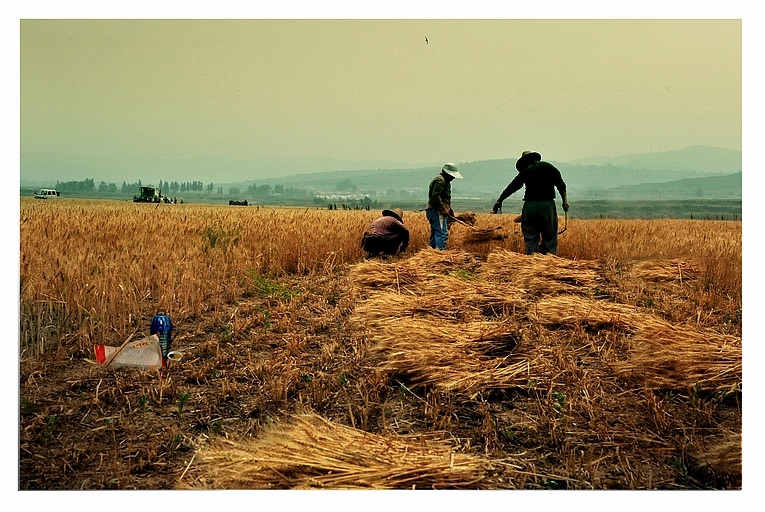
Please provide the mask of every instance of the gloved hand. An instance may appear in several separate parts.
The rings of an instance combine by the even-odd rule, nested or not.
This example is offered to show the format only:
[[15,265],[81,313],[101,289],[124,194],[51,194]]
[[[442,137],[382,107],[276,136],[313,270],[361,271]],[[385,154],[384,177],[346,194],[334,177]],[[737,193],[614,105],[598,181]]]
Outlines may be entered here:
[[501,211],[501,202],[497,201],[494,205],[492,209],[491,213],[495,214]]

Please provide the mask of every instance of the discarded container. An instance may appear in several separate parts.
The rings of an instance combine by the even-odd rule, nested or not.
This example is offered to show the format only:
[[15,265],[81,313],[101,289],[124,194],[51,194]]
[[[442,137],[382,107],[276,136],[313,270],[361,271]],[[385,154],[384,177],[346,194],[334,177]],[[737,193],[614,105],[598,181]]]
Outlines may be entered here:
[[152,319],[150,327],[150,334],[157,334],[161,349],[163,359],[167,357],[172,341],[172,333],[173,329],[170,317],[165,312],[159,311]]
[[164,362],[160,347],[158,335],[154,334],[141,339],[125,343],[120,347],[107,346],[98,344],[94,346],[96,359],[99,364],[115,368],[127,367],[148,369],[146,368],[158,368],[164,366]]
[[167,366],[171,362],[175,363],[180,361],[183,357],[183,356],[182,352],[172,351],[167,354],[166,358],[166,362]]

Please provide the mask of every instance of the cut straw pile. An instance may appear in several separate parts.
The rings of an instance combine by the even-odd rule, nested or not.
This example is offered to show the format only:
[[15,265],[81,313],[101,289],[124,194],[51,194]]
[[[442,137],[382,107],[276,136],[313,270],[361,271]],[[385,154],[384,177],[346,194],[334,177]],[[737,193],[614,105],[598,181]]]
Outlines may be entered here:
[[584,292],[602,285],[602,279],[599,273],[601,267],[598,262],[582,260],[569,260],[550,255],[543,255],[537,254],[529,256],[502,249],[492,252],[481,269],[481,275],[492,281],[510,283],[517,287],[532,291],[537,294],[555,294],[567,292]]
[[529,313],[529,318],[546,325],[553,326],[584,324],[600,328],[615,328],[633,334],[626,340],[630,347],[627,359],[613,363],[614,372],[625,378],[641,381],[654,388],[683,389],[694,387],[707,391],[721,391],[728,392],[740,390],[742,375],[742,356],[740,339],[734,336],[725,335],[709,330],[700,331],[690,327],[673,325],[657,316],[625,305],[605,302],[572,295],[565,295],[540,299]]
[[708,467],[714,471],[721,474],[738,474],[741,472],[742,458],[742,437],[741,433],[733,432],[728,432],[727,435],[718,442],[710,445],[701,453],[694,455],[700,465]]
[[476,214],[470,212],[466,212],[455,216],[455,218],[471,227],[467,229],[462,241],[466,244],[474,244],[485,243],[493,240],[500,241],[508,237],[497,230],[501,229],[501,227],[495,228],[479,228],[475,227],[476,221],[477,221]]
[[[267,429],[255,440],[221,440],[198,451],[194,468],[183,487],[191,489],[318,489],[324,488],[347,489],[441,489],[474,488],[496,468],[497,464],[478,457],[456,452],[450,443],[426,436],[382,436],[362,431],[327,420],[315,414],[305,414],[292,417]],[[506,470],[510,465],[506,461],[501,464]]]
[[521,355],[512,355],[518,341],[515,325],[498,322],[473,322],[465,324],[444,323],[438,320],[402,318],[380,319],[375,326],[372,343],[369,349],[369,357],[380,368],[406,380],[411,387],[431,386],[443,391],[457,391],[473,395],[482,390],[525,386],[529,379],[529,360]]
[[675,260],[653,260],[641,262],[634,265],[632,269],[632,275],[637,278],[649,281],[663,281],[672,282],[676,281],[680,283],[697,279],[700,273],[698,266],[690,262],[683,260],[673,259]]
[[455,218],[469,225],[474,226],[477,220],[476,214],[472,212],[465,212],[455,215]]
[[463,242],[467,244],[474,244],[485,243],[494,240],[501,241],[508,237],[502,233],[496,228],[473,228],[464,235]]
[[[425,249],[410,257],[385,261],[370,260],[355,265],[350,272],[350,283],[363,293],[347,325],[365,334],[367,363],[410,387],[465,394],[472,399],[484,390],[499,389],[551,389],[560,375],[581,371],[571,365],[577,345],[592,353],[590,334],[583,334],[582,325],[590,326],[586,332],[605,331],[597,342],[617,344],[614,357],[593,356],[595,363],[586,369],[604,379],[616,375],[624,382],[635,381],[639,388],[699,389],[727,392],[741,390],[741,338],[674,325],[634,306],[589,298],[584,290],[603,284],[598,262],[575,261],[549,256],[526,256],[503,250],[493,252],[483,265],[468,253]],[[502,471],[505,485],[523,474],[514,460],[492,461],[457,452],[451,445],[432,436],[385,436],[357,430],[312,414],[293,416],[267,429],[256,440],[220,440],[197,452],[184,487],[200,489],[348,489],[477,488]],[[665,267],[668,276],[678,268],[688,277],[694,271],[675,262]],[[732,457],[725,463],[734,466],[741,458]]]
[[355,265],[351,269],[349,278],[352,285],[360,289],[389,288],[398,290],[421,282],[439,278],[455,270],[469,270],[478,266],[475,256],[470,253],[450,250],[443,251],[427,248],[421,250],[409,258],[389,261],[373,260],[368,260]]
[[357,305],[353,317],[357,321],[367,324],[381,318],[427,316],[444,318],[453,321],[460,319],[479,319],[485,317],[495,317],[512,313],[518,309],[526,307],[528,298],[524,291],[512,286],[501,287],[478,280],[468,280],[446,274],[439,280],[420,282],[416,288],[411,286],[398,292],[394,290],[383,290],[370,293],[368,299]]
[[694,389],[706,391],[717,391],[727,393],[741,390],[742,378],[742,354],[740,338],[717,333],[710,330],[701,331],[681,326],[675,326],[662,321],[640,323],[637,333],[631,338],[632,346],[628,359],[614,363],[614,370],[621,376],[644,382],[651,387],[659,389]]
[[[590,329],[617,331],[618,336],[608,338],[619,343],[619,349],[625,348],[625,359],[614,362],[611,371],[626,380],[635,380],[657,388],[684,389],[691,385],[704,390],[729,391],[741,389],[741,338],[671,324],[659,317],[634,306],[589,298],[594,288],[605,285],[599,262],[570,260],[553,256],[528,256],[505,250],[493,251],[482,265],[465,253],[426,249],[408,259],[395,262],[364,262],[350,272],[356,287],[372,289],[357,306],[349,325],[366,331],[370,342],[368,353],[378,367],[409,381],[411,385],[475,394],[486,389],[519,387],[534,379],[543,382],[556,371],[550,356],[554,349],[525,325],[524,320],[552,329],[577,329],[586,324]],[[659,275],[682,272],[688,278],[694,275],[694,267],[677,259],[651,267],[647,264],[635,267],[642,273],[653,267]]]
[[563,326],[575,324],[580,325],[584,324],[598,328],[615,328],[621,330],[632,331],[645,319],[654,317],[638,311],[635,307],[622,304],[592,299],[576,295],[559,295],[540,299],[529,309],[529,318],[534,321],[549,326]]

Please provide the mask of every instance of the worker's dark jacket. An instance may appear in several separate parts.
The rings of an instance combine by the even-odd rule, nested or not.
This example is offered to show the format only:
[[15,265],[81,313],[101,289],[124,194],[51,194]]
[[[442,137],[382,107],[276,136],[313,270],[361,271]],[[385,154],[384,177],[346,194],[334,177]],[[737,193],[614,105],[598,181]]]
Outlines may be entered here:
[[515,192],[525,185],[524,201],[542,201],[555,199],[555,189],[556,187],[561,195],[566,192],[566,186],[558,169],[548,162],[541,161],[534,162],[519,172],[500,195],[498,201],[501,202]]
[[426,209],[434,209],[443,214],[448,214],[451,210],[451,183],[445,179],[443,175],[439,173],[431,182],[429,186],[429,194]]
[[373,256],[381,253],[384,254],[393,255],[406,250],[409,244],[410,235],[409,231],[404,224],[393,217],[389,216],[383,216],[374,221],[363,235],[361,244],[363,249]]

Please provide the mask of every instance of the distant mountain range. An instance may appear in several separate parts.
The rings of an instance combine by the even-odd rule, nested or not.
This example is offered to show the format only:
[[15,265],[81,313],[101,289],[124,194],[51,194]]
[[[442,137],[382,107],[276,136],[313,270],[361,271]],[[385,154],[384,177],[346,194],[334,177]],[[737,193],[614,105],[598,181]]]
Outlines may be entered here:
[[568,161],[569,165],[592,166],[609,166],[648,170],[685,171],[695,171],[701,173],[734,173],[742,170],[742,152],[730,149],[696,145],[681,150],[653,153],[642,153],[611,157],[606,156]]
[[661,199],[742,199],[742,172],[732,174],[710,175],[704,177],[680,179],[667,182],[643,183],[636,185],[623,185],[590,194],[582,194],[579,198],[586,199],[634,200]]
[[[677,151],[584,159],[573,162],[551,162],[559,168],[571,194],[590,197],[657,196],[659,192],[672,190],[674,194],[698,194],[701,189],[703,198],[716,190],[726,197],[741,197],[742,155],[740,151],[703,146],[695,146]],[[331,193],[352,187],[356,194],[378,195],[387,191],[427,192],[428,183],[441,170],[437,168],[356,170],[303,174],[252,181],[257,185],[281,185],[306,189],[322,193]],[[515,176],[515,158],[461,163],[459,167],[464,179],[453,182],[453,195],[458,196],[497,196]],[[647,184],[660,184],[674,182],[670,187],[657,187]]]

